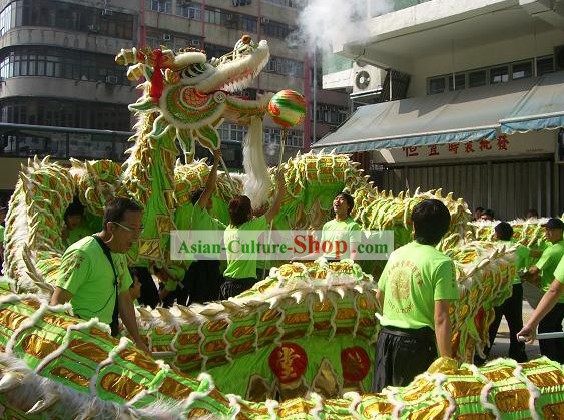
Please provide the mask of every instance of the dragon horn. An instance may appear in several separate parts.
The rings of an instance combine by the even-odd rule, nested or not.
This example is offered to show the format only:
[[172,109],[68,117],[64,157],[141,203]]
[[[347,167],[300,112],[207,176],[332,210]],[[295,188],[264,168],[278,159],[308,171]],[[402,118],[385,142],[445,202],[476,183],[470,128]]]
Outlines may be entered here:
[[138,61],[137,50],[135,47],[131,49],[121,49],[120,53],[116,54],[115,61],[118,65],[122,65],[126,66],[132,64],[136,64]]

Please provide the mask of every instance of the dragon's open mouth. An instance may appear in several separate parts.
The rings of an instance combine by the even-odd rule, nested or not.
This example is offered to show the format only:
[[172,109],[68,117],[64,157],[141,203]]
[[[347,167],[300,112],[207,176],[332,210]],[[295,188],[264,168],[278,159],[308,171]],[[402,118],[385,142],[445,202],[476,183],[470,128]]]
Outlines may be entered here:
[[214,66],[216,70],[215,73],[198,83],[198,90],[208,93],[215,90],[223,90],[229,92],[235,92],[247,88],[269,60],[269,52],[267,42],[263,40],[256,44],[242,44],[230,52],[219,58],[213,58],[209,61],[209,65]]

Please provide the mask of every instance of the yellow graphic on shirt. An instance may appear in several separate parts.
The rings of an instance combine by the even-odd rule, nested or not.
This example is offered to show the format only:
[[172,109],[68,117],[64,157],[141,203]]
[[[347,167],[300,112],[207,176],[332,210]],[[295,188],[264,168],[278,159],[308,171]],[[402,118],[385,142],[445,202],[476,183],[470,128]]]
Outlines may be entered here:
[[410,261],[402,261],[394,264],[390,268],[388,280],[390,292],[388,302],[392,310],[401,313],[409,313],[413,311],[414,307],[413,300],[411,294],[411,288],[412,284],[422,285],[421,275],[416,265]]

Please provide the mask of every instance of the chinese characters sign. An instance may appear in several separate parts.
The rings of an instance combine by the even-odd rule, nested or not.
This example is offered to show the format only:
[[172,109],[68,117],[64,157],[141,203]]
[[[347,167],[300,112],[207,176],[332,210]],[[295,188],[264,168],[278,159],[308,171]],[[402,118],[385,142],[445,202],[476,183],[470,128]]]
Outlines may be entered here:
[[405,158],[416,157],[434,157],[441,156],[446,157],[470,155],[474,154],[479,155],[481,152],[494,150],[503,151],[509,151],[510,141],[506,135],[502,135],[493,141],[483,139],[476,141],[470,141],[458,143],[441,144],[437,144],[421,146],[407,146],[402,148]]
[[380,157],[376,157],[375,163],[386,162],[390,163],[413,162],[446,161],[451,160],[497,158],[524,156],[530,157],[535,155],[555,153],[556,137],[553,132],[535,132],[516,135],[501,135],[492,140],[483,139],[442,144],[435,144],[415,146],[409,146],[378,150]]

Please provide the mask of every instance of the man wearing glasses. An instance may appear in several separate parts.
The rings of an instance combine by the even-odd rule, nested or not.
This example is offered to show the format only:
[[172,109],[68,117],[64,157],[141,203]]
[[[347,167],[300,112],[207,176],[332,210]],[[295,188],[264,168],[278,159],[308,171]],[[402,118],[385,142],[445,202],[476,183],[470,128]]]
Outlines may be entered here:
[[70,301],[75,316],[87,320],[96,317],[102,322],[110,325],[113,336],[117,335],[117,317],[119,316],[137,347],[145,352],[149,352],[139,334],[133,306],[129,291],[132,280],[128,270],[126,254],[133,244],[137,242],[142,229],[142,209],[139,204],[129,198],[114,198],[105,205],[102,231],[86,237],[71,245],[62,256],[61,266],[55,289],[51,299],[51,305],[62,304]]

